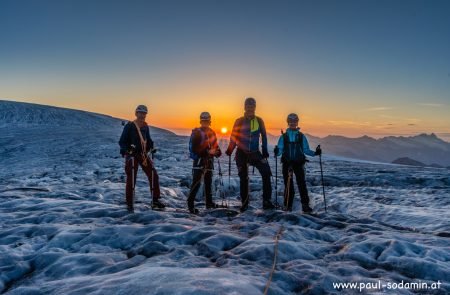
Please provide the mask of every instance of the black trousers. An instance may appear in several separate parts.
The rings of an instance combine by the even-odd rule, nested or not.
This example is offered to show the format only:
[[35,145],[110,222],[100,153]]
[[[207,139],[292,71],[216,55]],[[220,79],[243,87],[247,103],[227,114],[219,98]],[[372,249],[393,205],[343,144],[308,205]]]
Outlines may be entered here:
[[203,177],[205,193],[205,200],[206,204],[212,204],[212,180],[214,165],[213,158],[202,158],[198,160],[194,160],[193,165],[193,180],[187,202],[189,207],[194,207],[195,198],[201,185],[202,177]]
[[[284,196],[285,196],[284,203],[285,207],[289,209],[292,208],[295,191],[294,190],[294,176],[297,183],[300,194],[302,206],[309,205],[309,198],[306,183],[305,173],[305,169],[304,164],[296,164],[282,163],[282,169],[285,187]],[[291,169],[291,177],[289,177],[290,171]]]
[[249,200],[249,184],[248,167],[253,166],[258,170],[262,177],[263,185],[263,203],[271,201],[272,189],[270,177],[271,177],[271,172],[270,167],[266,159],[265,160],[260,152],[248,153],[237,148],[236,157],[236,162],[238,170],[238,174],[240,179],[240,194],[242,206],[248,206]]

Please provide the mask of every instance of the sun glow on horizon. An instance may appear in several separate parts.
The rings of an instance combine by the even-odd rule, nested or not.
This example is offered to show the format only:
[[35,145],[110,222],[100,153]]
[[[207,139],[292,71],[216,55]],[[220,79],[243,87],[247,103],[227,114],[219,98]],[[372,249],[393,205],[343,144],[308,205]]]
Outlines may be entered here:
[[223,127],[222,126],[221,131],[222,134],[226,134],[228,131],[227,127]]

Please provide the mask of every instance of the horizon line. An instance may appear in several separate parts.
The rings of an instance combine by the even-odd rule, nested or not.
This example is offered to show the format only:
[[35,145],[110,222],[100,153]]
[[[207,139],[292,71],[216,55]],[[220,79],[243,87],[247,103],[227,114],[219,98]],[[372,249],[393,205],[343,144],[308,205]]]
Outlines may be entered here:
[[[445,133],[429,131],[430,133],[425,132],[411,133],[380,133],[378,138],[373,135],[377,133],[366,134],[358,136],[351,136],[340,134],[328,134],[324,136],[319,136],[309,133],[305,133],[311,136],[321,139],[332,136],[336,136],[351,139],[356,139],[364,137],[372,138],[376,140],[388,137],[413,137],[423,135],[434,135],[438,138],[445,142],[450,143],[450,141],[448,141],[442,137],[440,137],[440,134],[448,134]],[[120,118],[110,114],[97,112],[84,109],[78,109],[67,107],[47,104],[32,102],[14,100],[6,98],[0,98],[0,101],[6,101],[16,103],[20,103],[36,105],[51,107],[70,110],[81,111],[99,115],[108,116],[119,120],[126,121],[130,121],[124,118]],[[149,124],[149,126],[167,130],[172,132],[178,136],[189,136],[189,133],[181,134],[176,131],[184,130],[188,132],[194,128],[189,127],[185,127],[181,128],[177,127],[168,127]],[[267,130],[271,130],[280,129],[285,130],[286,128],[266,128]],[[268,132],[267,133],[272,136],[278,137],[279,136],[272,133]],[[220,130],[220,127],[216,128],[212,128],[215,129]],[[230,130],[225,134],[229,135]]]

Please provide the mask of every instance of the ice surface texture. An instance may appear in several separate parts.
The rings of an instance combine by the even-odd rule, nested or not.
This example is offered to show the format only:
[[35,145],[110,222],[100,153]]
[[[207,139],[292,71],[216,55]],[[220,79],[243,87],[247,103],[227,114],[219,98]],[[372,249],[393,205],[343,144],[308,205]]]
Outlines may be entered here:
[[[159,150],[156,156],[156,166],[161,176],[162,198],[170,208],[165,212],[151,211],[148,184],[142,173],[138,175],[136,213],[128,214],[125,207],[123,160],[119,155],[117,142],[122,129],[119,119],[101,118],[102,124],[66,124],[64,118],[57,129],[52,123],[0,128],[0,293],[13,294],[261,294],[268,279],[274,253],[274,237],[281,226],[285,227],[278,248],[278,261],[269,294],[306,294],[341,293],[333,289],[332,282],[362,281],[440,281],[444,284],[435,294],[450,292],[450,175],[447,169],[419,168],[341,160],[325,156],[324,161],[328,214],[323,213],[319,165],[315,159],[307,165],[307,182],[316,216],[302,215],[299,211],[299,197],[296,193],[294,212],[261,211],[261,178],[250,171],[251,209],[243,214],[229,217],[220,210],[201,216],[192,216],[183,211],[191,179],[191,163],[188,157],[188,139],[152,128],[152,135]],[[237,170],[233,163],[231,183],[228,183],[228,160],[223,157],[221,161],[224,178],[224,193],[233,207],[239,207]],[[85,120],[97,120],[99,115],[83,114]],[[204,204],[200,193],[197,199],[200,210]],[[278,186],[280,202],[282,197],[280,177]],[[411,294],[406,290],[398,290],[396,294]],[[74,111],[69,117],[81,115]],[[42,118],[50,116],[43,111]]]

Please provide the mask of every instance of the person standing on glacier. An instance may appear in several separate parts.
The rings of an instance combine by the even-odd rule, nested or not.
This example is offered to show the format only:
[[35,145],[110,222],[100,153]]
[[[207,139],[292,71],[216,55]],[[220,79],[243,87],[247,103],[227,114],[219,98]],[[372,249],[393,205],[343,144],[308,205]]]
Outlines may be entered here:
[[280,137],[274,151],[275,157],[281,156],[283,177],[285,186],[284,195],[284,208],[288,211],[292,211],[292,208],[295,191],[294,190],[293,178],[294,173],[300,194],[303,213],[312,213],[312,209],[309,205],[310,200],[309,199],[305,175],[305,164],[307,160],[305,155],[312,156],[321,155],[322,151],[318,145],[315,152],[310,149],[308,141],[305,135],[300,130],[298,126],[299,118],[297,114],[292,113],[287,116],[287,121],[288,127],[285,132]]
[[160,200],[160,191],[159,178],[153,162],[151,158],[148,154],[150,152],[154,153],[154,143],[150,136],[149,127],[145,120],[149,109],[144,105],[138,105],[135,111],[136,120],[129,122],[125,125],[119,141],[120,149],[120,153],[125,159],[126,187],[126,199],[127,207],[129,212],[134,212],[134,193],[138,168],[140,166],[148,178],[152,197],[152,208],[157,209],[162,209],[166,206]]
[[[240,180],[240,196],[242,204],[240,211],[243,212],[248,209],[249,201],[249,188],[248,165],[256,167],[262,176],[263,186],[263,209],[274,209],[275,207],[271,201],[272,190],[271,181],[271,171],[267,159],[269,156],[267,145],[267,135],[264,121],[259,117],[255,115],[256,107],[256,99],[249,97],[245,99],[244,107],[245,111],[244,116],[237,119],[234,124],[226,153],[230,158],[234,149],[237,147],[235,159]],[[262,143],[262,154],[259,149],[260,139]]]
[[201,126],[192,130],[192,132],[189,145],[190,157],[193,161],[193,180],[187,202],[189,212],[195,214],[199,212],[194,206],[195,197],[200,187],[202,179],[204,183],[205,203],[206,209],[216,208],[217,206],[212,199],[212,179],[214,167],[214,157],[219,158],[222,153],[218,144],[216,134],[210,127],[211,123],[211,115],[207,112],[202,112],[200,115],[200,122]]

